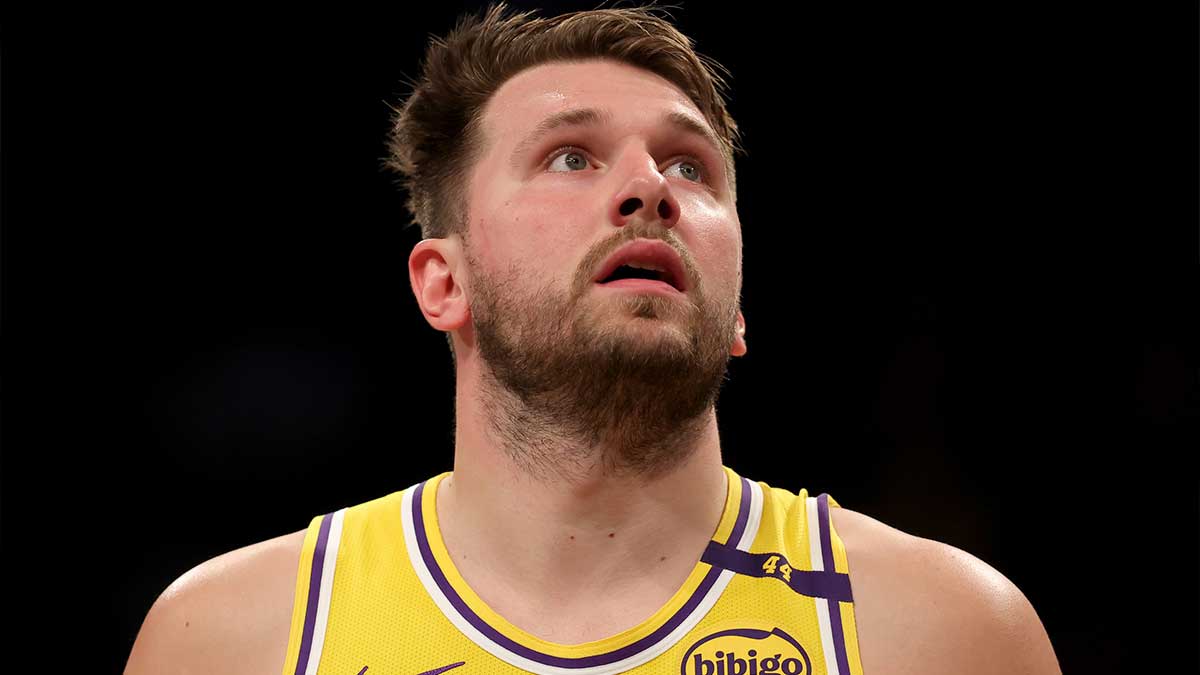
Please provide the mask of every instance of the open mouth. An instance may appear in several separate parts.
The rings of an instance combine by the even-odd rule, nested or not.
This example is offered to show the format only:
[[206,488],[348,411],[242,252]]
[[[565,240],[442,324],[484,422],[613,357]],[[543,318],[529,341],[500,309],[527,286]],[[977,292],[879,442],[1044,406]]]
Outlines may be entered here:
[[619,265],[609,276],[596,282],[601,285],[614,285],[622,287],[665,287],[678,292],[682,291],[673,275],[667,270],[639,266],[637,263]]

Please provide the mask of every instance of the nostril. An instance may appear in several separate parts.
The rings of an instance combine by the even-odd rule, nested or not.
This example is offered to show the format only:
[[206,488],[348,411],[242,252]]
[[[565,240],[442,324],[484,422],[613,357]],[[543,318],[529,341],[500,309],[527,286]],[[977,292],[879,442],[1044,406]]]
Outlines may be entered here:
[[630,198],[621,204],[619,211],[622,216],[629,216],[642,207],[642,201],[638,198]]
[[670,219],[671,215],[671,208],[665,199],[660,201],[658,209],[659,216],[665,221]]

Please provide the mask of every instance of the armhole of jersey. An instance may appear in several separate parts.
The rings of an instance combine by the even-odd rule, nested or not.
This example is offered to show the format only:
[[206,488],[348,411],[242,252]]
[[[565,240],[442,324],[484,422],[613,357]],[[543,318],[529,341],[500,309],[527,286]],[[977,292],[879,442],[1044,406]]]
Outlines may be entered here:
[[[863,675],[863,671],[857,638],[857,630],[853,602],[838,602],[841,618],[842,629],[850,675]],[[830,496],[826,496],[829,507],[829,520],[828,524],[835,571],[842,573],[849,574],[849,562],[847,553],[843,542],[834,526],[832,515],[832,510],[841,506]]]
[[327,516],[321,515],[314,517],[310,522],[302,546],[297,573],[289,638],[282,675],[294,675],[297,665],[304,627],[305,618],[307,609],[313,559],[322,519]]

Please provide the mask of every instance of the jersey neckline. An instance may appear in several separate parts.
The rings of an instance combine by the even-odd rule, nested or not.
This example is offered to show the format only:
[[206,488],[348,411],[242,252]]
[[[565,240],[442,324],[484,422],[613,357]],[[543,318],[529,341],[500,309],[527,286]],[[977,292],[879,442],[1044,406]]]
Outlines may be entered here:
[[[452,473],[448,471],[409,488],[402,498],[406,542],[411,563],[433,600],[460,630],[485,649],[515,664],[541,672],[564,672],[593,675],[624,669],[657,655],[679,640],[715,603],[733,574],[698,559],[689,575],[668,601],[649,618],[608,638],[572,645],[561,644],[539,638],[518,627],[491,609],[468,585],[455,566],[443,542],[436,515],[437,485]],[[727,479],[725,506],[712,540],[747,551],[757,532],[762,510],[762,487],[737,475],[732,469],[723,466]]]

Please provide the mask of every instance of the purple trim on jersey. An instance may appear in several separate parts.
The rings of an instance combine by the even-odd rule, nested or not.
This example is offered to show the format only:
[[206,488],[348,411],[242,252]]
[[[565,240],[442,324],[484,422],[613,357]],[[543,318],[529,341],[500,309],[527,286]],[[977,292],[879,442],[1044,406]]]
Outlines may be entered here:
[[[817,499],[822,554],[825,571],[836,571],[831,540],[831,526],[828,502],[829,494],[823,493]],[[841,618],[840,607],[840,602],[830,601],[829,606],[832,632],[835,651],[839,672],[843,675],[850,675],[847,652]]]
[[852,601],[848,575],[844,573],[791,569],[786,579],[777,564],[773,573],[764,570],[766,561],[773,556],[778,558],[777,563],[786,563],[789,568],[794,566],[783,555],[771,552],[753,554],[711,541],[702,558],[704,562],[750,577],[773,577],[785,583],[794,591],[805,596],[843,601]]
[[310,654],[318,606],[323,567],[332,514],[326,514],[322,519],[316,544],[314,550],[310,574],[310,579],[303,634],[295,675],[302,675],[306,671]]
[[742,490],[741,490],[738,514],[730,534],[723,543],[738,546],[747,524],[749,516],[751,504],[751,494],[752,490],[750,482],[746,478],[741,478]]
[[[652,646],[667,636],[694,611],[719,577],[721,570],[715,567],[710,569],[686,603],[659,628],[649,635],[631,644],[607,653],[593,656],[571,658],[554,656],[521,645],[501,633],[476,614],[457,593],[438,565],[429,545],[423,519],[422,500],[426,480],[414,489],[412,508],[415,535],[421,555],[429,572],[442,592],[462,617],[483,634],[506,649],[523,657],[545,665],[569,668],[585,668],[609,664],[627,658]],[[748,480],[742,478],[742,490],[738,514],[728,540],[734,542],[740,540],[749,518],[751,488]]]

